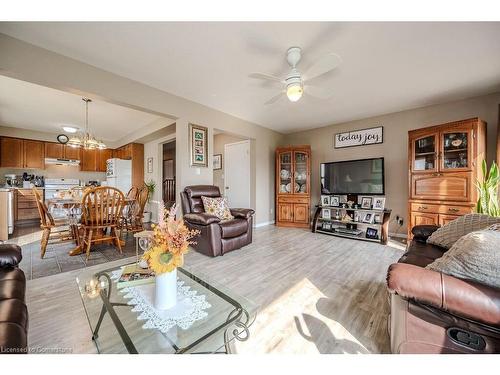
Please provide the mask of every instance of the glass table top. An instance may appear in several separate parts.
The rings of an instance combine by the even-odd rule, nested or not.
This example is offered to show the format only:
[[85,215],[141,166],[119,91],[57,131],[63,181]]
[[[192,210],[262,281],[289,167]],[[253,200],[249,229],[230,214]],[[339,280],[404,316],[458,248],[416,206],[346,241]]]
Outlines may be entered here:
[[[164,333],[154,328],[150,329],[142,328],[147,320],[138,320],[141,311],[132,311],[135,305],[127,305],[133,301],[125,298],[124,289],[117,289],[116,284],[112,277],[121,267],[132,263],[128,260],[121,265],[99,271],[83,271],[76,278],[82,302],[90,325],[89,338],[93,339],[99,353],[203,353],[234,352],[235,340],[246,341],[250,334],[249,328],[254,321],[257,313],[257,305],[199,273],[194,274],[183,268],[177,268],[177,278],[199,295],[204,295],[206,300],[211,306],[204,311],[208,314],[185,329],[175,325]],[[98,281],[99,289],[90,289],[88,285],[94,285]]]

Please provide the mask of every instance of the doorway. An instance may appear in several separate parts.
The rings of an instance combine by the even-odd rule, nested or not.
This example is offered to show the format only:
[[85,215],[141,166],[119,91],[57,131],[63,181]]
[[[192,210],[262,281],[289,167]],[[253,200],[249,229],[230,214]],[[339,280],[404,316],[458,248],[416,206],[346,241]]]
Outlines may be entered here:
[[225,160],[224,167],[224,195],[227,199],[230,207],[235,207],[246,208],[251,207],[251,158],[250,151],[251,145],[250,140],[245,140],[239,142],[224,144],[224,156]]
[[175,187],[176,175],[175,162],[176,148],[176,144],[175,140],[170,142],[163,144],[162,173],[162,198],[166,208],[168,209],[175,203],[176,191]]

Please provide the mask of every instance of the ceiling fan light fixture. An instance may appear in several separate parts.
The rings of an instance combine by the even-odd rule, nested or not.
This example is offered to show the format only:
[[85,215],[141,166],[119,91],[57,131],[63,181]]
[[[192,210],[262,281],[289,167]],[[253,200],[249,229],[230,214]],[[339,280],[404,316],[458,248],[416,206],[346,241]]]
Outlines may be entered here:
[[298,83],[293,83],[289,85],[288,84],[286,92],[288,99],[292,102],[297,102],[301,98],[303,93],[303,89],[302,84]]

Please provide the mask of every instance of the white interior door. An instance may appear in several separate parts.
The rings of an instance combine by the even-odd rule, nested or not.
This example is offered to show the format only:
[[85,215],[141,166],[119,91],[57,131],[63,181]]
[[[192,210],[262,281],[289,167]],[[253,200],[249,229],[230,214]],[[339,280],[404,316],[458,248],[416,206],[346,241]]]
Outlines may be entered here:
[[224,195],[228,200],[230,207],[235,208],[250,208],[251,177],[250,170],[251,161],[250,160],[250,140],[239,142],[224,145],[224,158],[223,162],[224,166]]

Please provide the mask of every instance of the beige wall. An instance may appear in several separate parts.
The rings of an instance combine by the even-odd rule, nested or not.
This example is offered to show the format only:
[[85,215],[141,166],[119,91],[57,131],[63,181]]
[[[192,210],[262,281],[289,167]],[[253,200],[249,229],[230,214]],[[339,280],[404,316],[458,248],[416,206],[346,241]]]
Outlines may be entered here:
[[233,135],[222,133],[214,135],[214,145],[213,154],[222,154],[222,169],[218,170],[213,170],[213,184],[219,187],[222,194],[224,191],[224,162],[225,164],[224,145],[226,144],[233,143],[245,140],[245,138]]
[[[274,151],[283,135],[260,126],[143,84],[29,44],[0,33],[0,73],[11,77],[46,86],[88,96],[94,99],[106,101],[167,116],[176,120],[176,138],[178,154],[176,162],[177,190],[187,185],[204,183],[211,184],[213,180],[212,164],[213,142],[209,142],[209,159],[207,168],[194,168],[190,166],[188,147],[188,124],[192,123],[205,126],[209,129],[208,140],[213,139],[213,128],[254,139],[255,143],[256,165],[256,223],[267,222],[274,219],[274,177]],[[117,139],[122,138],[118,134]]]
[[[479,117],[488,123],[487,153],[490,163],[495,157],[497,124],[498,118],[498,106],[500,102],[500,93],[459,101],[379,116],[361,120],[329,126],[312,130],[291,134],[284,137],[283,144],[310,144],[312,149],[312,169],[311,174],[312,206],[318,202],[320,196],[319,173],[319,165],[323,162],[378,157],[385,157],[386,206],[392,209],[390,232],[394,233],[398,228],[394,220],[396,215],[403,216],[405,223],[404,227],[399,229],[399,233],[406,233],[408,186],[407,148],[408,148],[407,134],[409,130],[472,117]],[[384,144],[337,149],[333,149],[333,137],[335,133],[369,128],[382,125],[384,129]]]
[[[158,202],[162,200],[162,178],[163,154],[162,145],[167,142],[175,140],[176,126],[177,125],[173,124],[164,129],[169,133],[158,139],[148,142],[144,144],[144,180],[147,181],[154,180],[156,183],[156,188],[153,196],[152,201]],[[146,208],[152,212],[152,220],[156,222],[157,220],[157,205],[153,202]],[[149,157],[153,157],[153,172],[149,174],[148,170],[147,161]]]

